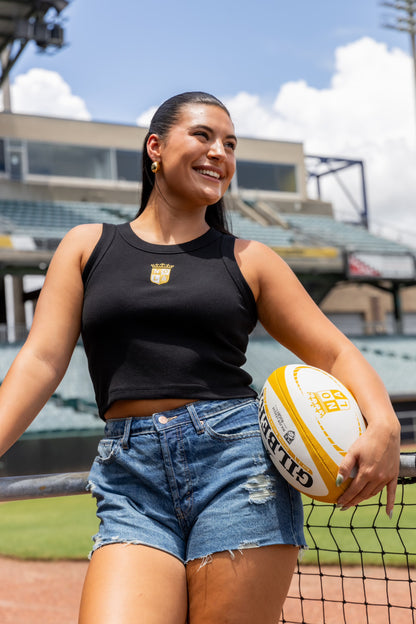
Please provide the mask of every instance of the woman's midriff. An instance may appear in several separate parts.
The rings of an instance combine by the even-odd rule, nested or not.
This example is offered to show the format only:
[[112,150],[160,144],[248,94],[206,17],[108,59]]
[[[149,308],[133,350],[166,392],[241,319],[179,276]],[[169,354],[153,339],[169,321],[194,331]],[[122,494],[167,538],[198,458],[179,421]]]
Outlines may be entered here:
[[162,412],[174,409],[196,401],[193,399],[142,399],[140,400],[120,400],[113,403],[107,411],[104,416],[106,420],[112,419],[132,417],[148,417],[155,413]]

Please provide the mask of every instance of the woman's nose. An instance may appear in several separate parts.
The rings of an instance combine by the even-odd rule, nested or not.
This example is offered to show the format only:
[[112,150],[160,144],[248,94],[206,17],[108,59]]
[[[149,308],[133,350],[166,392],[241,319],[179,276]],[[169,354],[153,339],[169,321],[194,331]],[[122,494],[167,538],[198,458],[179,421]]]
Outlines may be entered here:
[[217,140],[212,142],[208,153],[211,157],[218,158],[224,158],[225,156],[225,151],[224,146],[221,140],[219,139]]

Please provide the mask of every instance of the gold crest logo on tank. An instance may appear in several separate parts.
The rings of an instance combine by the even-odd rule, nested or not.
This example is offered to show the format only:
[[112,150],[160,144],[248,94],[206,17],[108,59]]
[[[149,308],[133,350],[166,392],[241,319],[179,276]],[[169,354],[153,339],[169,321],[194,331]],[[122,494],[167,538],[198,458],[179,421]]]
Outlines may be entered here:
[[162,263],[160,264],[151,264],[152,268],[150,278],[151,282],[157,285],[161,285],[167,283],[170,278],[171,269],[175,266],[168,264]]

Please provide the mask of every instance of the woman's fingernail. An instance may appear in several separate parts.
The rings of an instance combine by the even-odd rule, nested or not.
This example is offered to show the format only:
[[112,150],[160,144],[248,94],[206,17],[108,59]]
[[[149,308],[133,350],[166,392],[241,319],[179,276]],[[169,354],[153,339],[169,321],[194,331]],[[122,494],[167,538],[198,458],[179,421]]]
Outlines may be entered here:
[[344,479],[342,475],[340,474],[338,474],[336,478],[336,486],[338,487],[343,483]]
[[391,512],[387,512],[389,513],[387,514],[390,520],[392,520],[393,516],[393,510],[389,511]]

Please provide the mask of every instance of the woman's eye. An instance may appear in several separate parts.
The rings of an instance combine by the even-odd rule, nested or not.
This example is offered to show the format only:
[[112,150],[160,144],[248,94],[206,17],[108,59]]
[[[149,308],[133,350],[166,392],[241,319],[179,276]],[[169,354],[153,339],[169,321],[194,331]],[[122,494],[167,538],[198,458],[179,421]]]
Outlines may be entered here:
[[236,145],[235,142],[231,141],[229,142],[227,142],[224,144],[226,148],[228,148],[234,151],[236,149]]
[[195,136],[201,136],[206,139],[208,139],[208,133],[205,131],[201,130],[194,132]]

